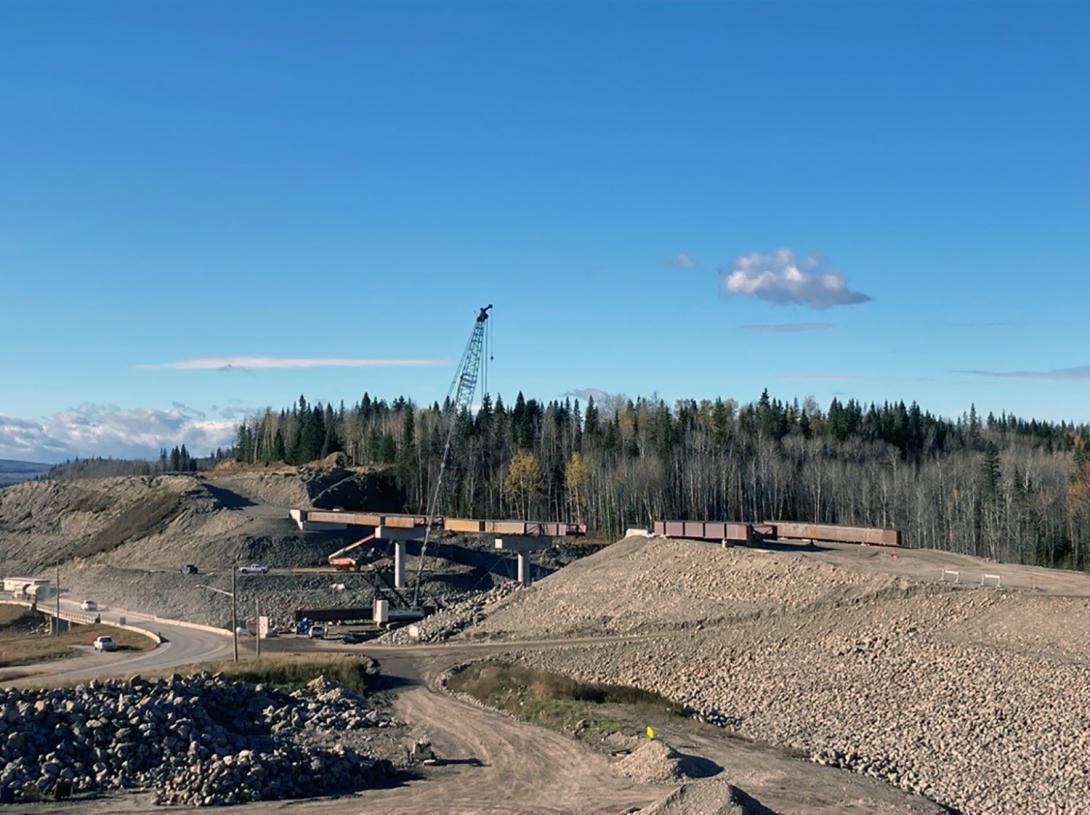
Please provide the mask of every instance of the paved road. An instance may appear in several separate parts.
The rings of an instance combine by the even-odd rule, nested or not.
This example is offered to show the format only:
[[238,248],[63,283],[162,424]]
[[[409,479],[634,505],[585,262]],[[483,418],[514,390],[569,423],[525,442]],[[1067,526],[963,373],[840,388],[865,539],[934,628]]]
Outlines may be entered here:
[[[232,651],[232,641],[229,632],[218,633],[124,609],[107,608],[98,612],[103,622],[118,622],[122,616],[127,624],[159,633],[166,641],[152,650],[132,653],[91,654],[60,662],[26,666],[17,669],[20,678],[4,684],[29,686],[41,683],[46,676],[51,683],[64,683],[80,681],[110,674],[147,672],[229,657]],[[79,602],[62,599],[61,606],[63,611],[80,612]]]

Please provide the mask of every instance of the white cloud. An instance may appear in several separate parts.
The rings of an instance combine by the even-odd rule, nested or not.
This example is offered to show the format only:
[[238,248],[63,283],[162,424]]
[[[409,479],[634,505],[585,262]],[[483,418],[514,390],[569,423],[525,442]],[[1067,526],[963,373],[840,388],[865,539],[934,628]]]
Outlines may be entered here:
[[673,256],[662,261],[662,265],[668,268],[683,270],[689,270],[698,268],[699,264],[697,260],[689,254],[685,252],[679,252]]
[[218,447],[228,447],[234,442],[236,422],[225,419],[208,419],[203,412],[175,402],[169,409],[143,408],[124,409],[114,406],[86,403],[38,421],[18,418],[0,414],[0,457],[55,462],[68,458],[102,456],[141,458],[155,458],[161,448],[184,444],[195,455],[204,455]]
[[957,370],[953,373],[989,377],[1015,379],[1040,380],[1068,380],[1083,381],[1090,380],[1090,365],[1066,368],[1043,370],[1010,370],[1006,371],[986,370]]
[[151,369],[197,370],[274,369],[290,369],[328,367],[404,367],[441,366],[446,364],[446,360],[432,359],[373,359],[310,357],[296,358],[261,357],[236,356],[234,357],[200,358],[163,363],[139,364],[136,368]]
[[600,406],[607,402],[611,398],[611,394],[601,389],[590,387],[570,390],[560,395],[565,398],[576,398],[585,402],[592,397],[596,404]]
[[817,259],[811,255],[800,265],[790,250],[785,248],[769,253],[756,252],[736,258],[731,267],[722,269],[722,292],[727,295],[753,297],[776,304],[800,304],[821,310],[832,307],[866,302],[872,299],[869,295],[849,289],[842,275],[830,270],[822,270]]

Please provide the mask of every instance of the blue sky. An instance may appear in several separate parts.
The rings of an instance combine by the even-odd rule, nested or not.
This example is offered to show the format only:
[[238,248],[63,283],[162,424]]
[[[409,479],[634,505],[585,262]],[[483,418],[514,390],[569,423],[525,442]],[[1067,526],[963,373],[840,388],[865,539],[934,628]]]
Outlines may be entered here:
[[[0,6],[0,293],[0,458],[56,459],[71,454],[136,454],[176,438],[199,448],[226,439],[238,414],[298,397],[352,402],[364,392],[441,399],[479,304],[495,302],[493,391],[550,398],[581,388],[665,397],[754,399],[764,387],[783,397],[903,399],[951,416],[969,408],[1090,421],[1090,247],[1090,8],[1084,4],[885,3],[88,3],[8,0]],[[378,367],[224,367],[214,362],[239,357],[442,362]],[[150,367],[195,360],[206,368]]]

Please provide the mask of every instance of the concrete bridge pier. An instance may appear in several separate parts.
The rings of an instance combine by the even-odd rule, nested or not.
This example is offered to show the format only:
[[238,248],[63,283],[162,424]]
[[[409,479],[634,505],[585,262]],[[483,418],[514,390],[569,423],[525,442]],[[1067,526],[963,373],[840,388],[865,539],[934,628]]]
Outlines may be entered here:
[[394,546],[394,582],[395,588],[402,589],[406,588],[405,575],[405,562],[406,556],[405,541],[420,541],[424,539],[425,530],[418,528],[403,528],[380,526],[375,530],[375,539],[380,540],[387,540],[392,542]]
[[512,536],[495,539],[495,549],[515,552],[517,556],[517,566],[518,582],[524,586],[531,585],[530,565],[528,557],[529,553],[546,549],[552,546],[552,537],[526,535],[528,536]]

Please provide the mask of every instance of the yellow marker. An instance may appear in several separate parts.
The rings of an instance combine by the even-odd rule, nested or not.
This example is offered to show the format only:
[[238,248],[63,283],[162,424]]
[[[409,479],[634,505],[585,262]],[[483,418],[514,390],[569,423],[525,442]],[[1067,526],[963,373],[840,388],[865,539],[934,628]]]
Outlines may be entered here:
[[648,725],[646,728],[645,732],[648,739],[654,739],[655,735],[655,732],[652,726]]

